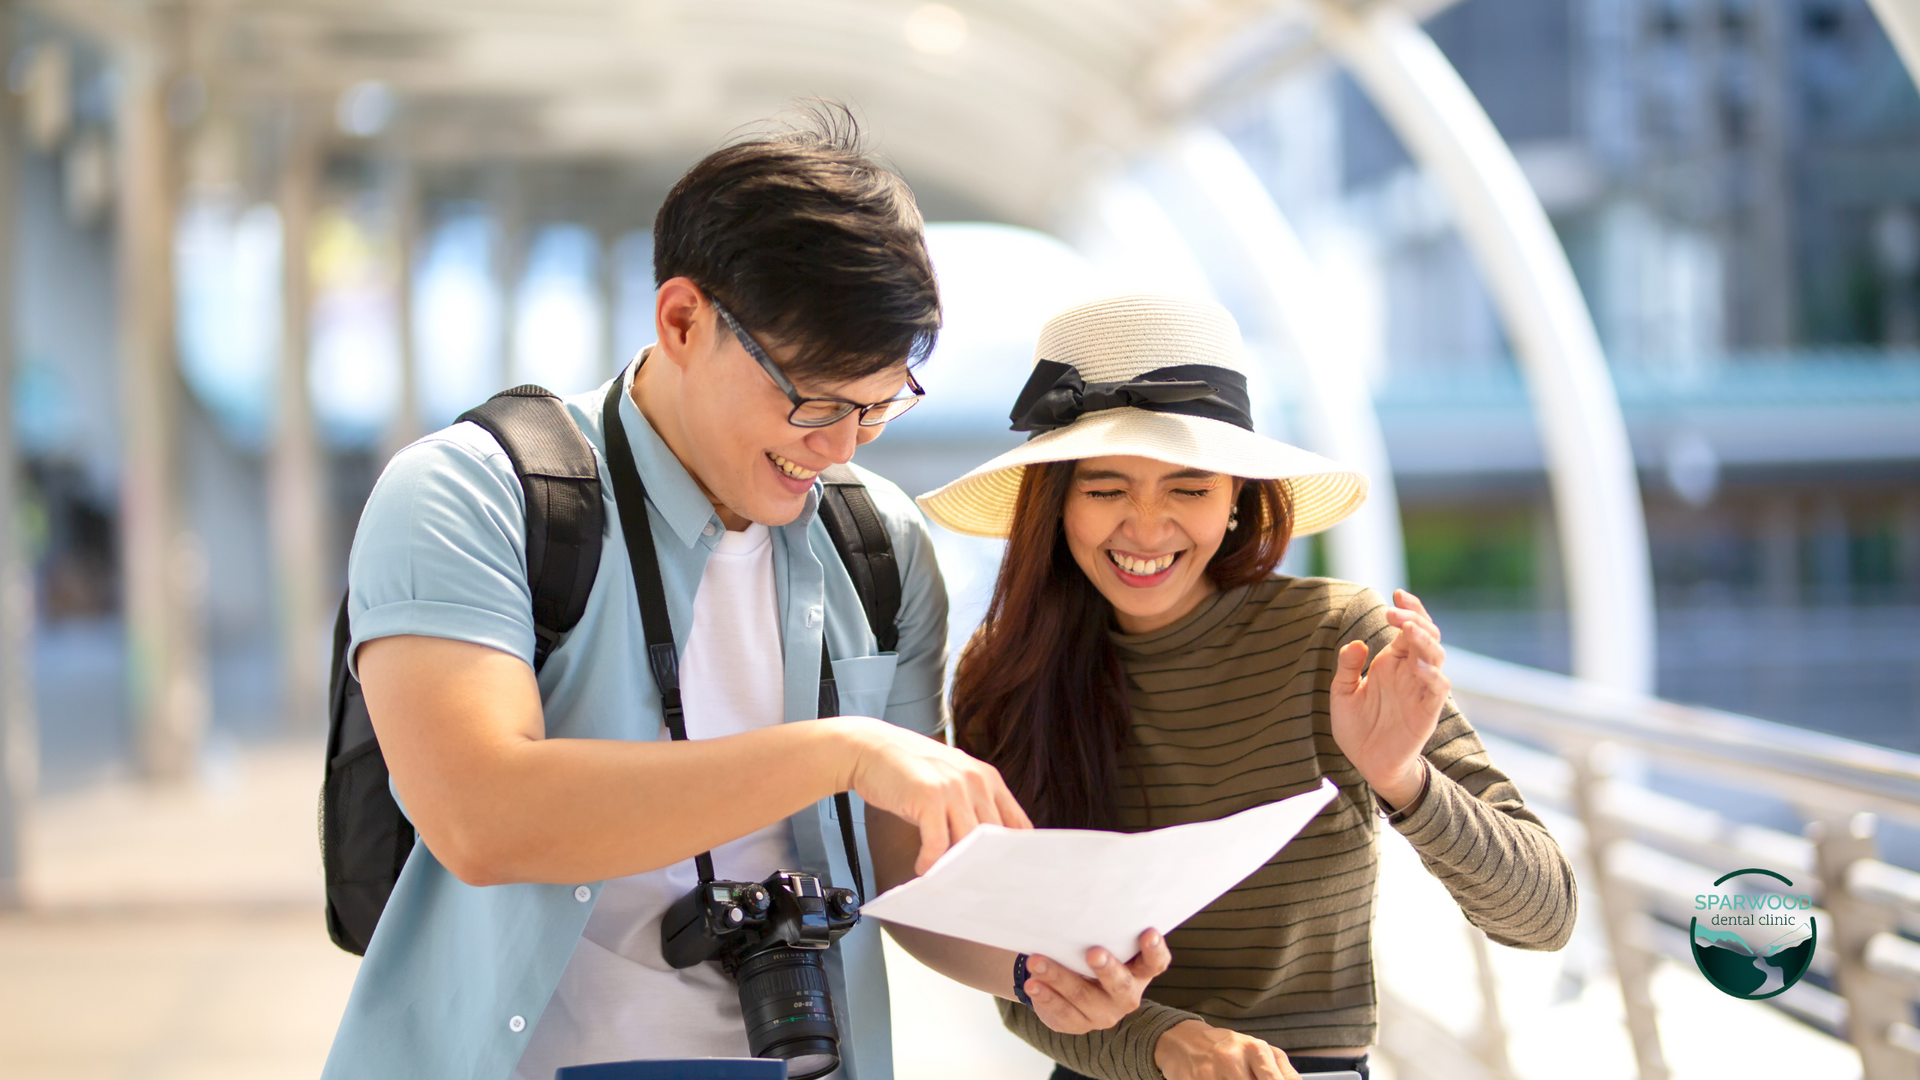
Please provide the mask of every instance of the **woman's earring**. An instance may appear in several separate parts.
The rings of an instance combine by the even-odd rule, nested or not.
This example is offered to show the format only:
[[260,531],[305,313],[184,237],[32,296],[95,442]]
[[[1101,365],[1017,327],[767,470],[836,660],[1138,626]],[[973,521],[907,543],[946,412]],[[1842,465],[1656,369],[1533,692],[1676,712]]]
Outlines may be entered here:
[[1231,512],[1225,529],[1230,532],[1236,530],[1238,526],[1238,509],[1236,505]]

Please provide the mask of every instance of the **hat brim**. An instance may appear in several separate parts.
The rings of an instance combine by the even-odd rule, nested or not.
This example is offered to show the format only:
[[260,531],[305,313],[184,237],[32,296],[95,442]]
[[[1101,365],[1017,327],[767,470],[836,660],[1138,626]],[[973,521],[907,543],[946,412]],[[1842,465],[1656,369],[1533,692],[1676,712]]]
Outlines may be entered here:
[[1365,500],[1370,486],[1366,476],[1335,461],[1220,421],[1180,414],[1121,408],[1085,415],[1068,426],[1041,435],[981,465],[964,476],[918,498],[919,505],[944,528],[967,535],[1002,539],[1008,535],[1025,466],[1103,456],[1138,456],[1243,478],[1283,480],[1294,506],[1294,537],[1319,532],[1350,516]]

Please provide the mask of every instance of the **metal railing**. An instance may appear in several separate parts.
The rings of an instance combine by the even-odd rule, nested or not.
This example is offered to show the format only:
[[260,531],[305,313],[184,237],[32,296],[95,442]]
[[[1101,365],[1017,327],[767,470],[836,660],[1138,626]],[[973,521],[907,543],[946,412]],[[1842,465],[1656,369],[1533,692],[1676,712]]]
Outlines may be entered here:
[[[1597,909],[1618,980],[1640,1080],[1666,1080],[1668,1074],[1650,982],[1658,958],[1693,966],[1688,925],[1698,891],[1728,870],[1760,866],[1792,876],[1795,892],[1812,894],[1820,933],[1810,969],[1819,979],[1803,980],[1765,1003],[1853,1044],[1861,1056],[1863,1080],[1920,1079],[1920,1030],[1914,1023],[1920,976],[1920,874],[1879,860],[1876,830],[1881,815],[1920,824],[1920,757],[1756,719],[1661,701],[1455,650],[1448,656],[1455,697],[1474,726],[1498,744],[1495,760],[1516,779],[1529,802],[1566,813],[1580,825],[1560,839],[1581,869],[1583,902]],[[1382,991],[1382,1049],[1393,1058],[1395,1041],[1456,1062],[1449,1075],[1511,1076],[1484,945],[1477,952],[1483,1010],[1481,1032],[1469,1042],[1457,1040]],[[1798,834],[1741,821],[1631,782],[1633,762],[1790,802],[1805,828]]]

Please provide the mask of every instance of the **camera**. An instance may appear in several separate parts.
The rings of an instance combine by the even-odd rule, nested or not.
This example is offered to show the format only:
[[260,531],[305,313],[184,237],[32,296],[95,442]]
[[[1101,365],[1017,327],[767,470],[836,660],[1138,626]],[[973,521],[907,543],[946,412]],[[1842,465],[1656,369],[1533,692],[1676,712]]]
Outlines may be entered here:
[[854,891],[824,886],[819,877],[799,871],[778,870],[761,883],[721,881],[704,882],[670,906],[661,924],[663,957],[677,970],[715,959],[736,982],[752,1056],[787,1060],[791,1080],[806,1080],[827,1075],[839,1066],[839,1033],[823,959],[824,952],[860,920],[859,901]]

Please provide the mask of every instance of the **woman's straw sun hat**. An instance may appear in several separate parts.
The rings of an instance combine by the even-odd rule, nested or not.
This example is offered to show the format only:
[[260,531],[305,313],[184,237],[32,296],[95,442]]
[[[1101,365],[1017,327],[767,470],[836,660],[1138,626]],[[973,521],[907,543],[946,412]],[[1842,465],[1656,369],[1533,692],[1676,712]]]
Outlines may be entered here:
[[1365,475],[1324,457],[1254,433],[1247,398],[1245,361],[1238,328],[1230,314],[1219,305],[1157,296],[1123,296],[1080,305],[1053,317],[1040,332],[1033,374],[1013,408],[1014,430],[1032,431],[1029,441],[917,500],[933,519],[956,533],[1004,538],[1010,529],[1018,490],[1028,465],[1112,455],[1138,456],[1243,478],[1282,480],[1292,499],[1295,537],[1321,531],[1346,518],[1365,500],[1369,484]]

